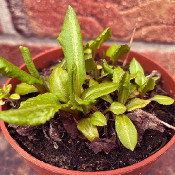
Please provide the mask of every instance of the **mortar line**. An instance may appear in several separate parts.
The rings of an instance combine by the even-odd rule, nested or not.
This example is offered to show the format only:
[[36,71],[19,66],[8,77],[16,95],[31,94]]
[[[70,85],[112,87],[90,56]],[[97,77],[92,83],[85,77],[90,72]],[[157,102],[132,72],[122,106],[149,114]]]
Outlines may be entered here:
[[18,34],[14,28],[12,21],[11,15],[8,8],[6,0],[0,0],[0,16],[2,28],[3,29],[3,33],[13,34],[18,35]]
[[[53,38],[47,38],[49,37],[41,38],[31,37],[29,38],[18,35],[19,36],[6,34],[4,35],[0,35],[0,44],[20,45],[24,45],[24,44],[32,46],[32,45],[37,46],[47,46],[54,47],[59,46],[59,44],[57,40]],[[150,43],[138,41],[134,41],[132,46],[131,50],[134,50],[138,52],[150,51],[167,52],[175,52],[175,44],[169,43]],[[125,44],[125,43],[129,44],[129,40],[128,42],[122,41],[124,42],[112,41],[108,41],[104,43],[106,44],[110,44],[117,43],[118,45]],[[82,41],[87,44],[88,40],[87,40]],[[13,37],[13,41],[12,39]]]

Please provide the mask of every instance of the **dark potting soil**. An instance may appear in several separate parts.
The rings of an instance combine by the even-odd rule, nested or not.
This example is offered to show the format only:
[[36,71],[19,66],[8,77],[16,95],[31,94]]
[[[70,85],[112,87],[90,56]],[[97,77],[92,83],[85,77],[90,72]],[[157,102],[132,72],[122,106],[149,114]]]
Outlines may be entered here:
[[[96,153],[90,148],[94,147],[80,132],[79,134],[74,122],[69,114],[62,112],[60,112],[55,114],[54,118],[50,120],[50,121],[43,125],[31,127],[25,126],[23,127],[19,126],[8,125],[8,129],[11,135],[19,144],[22,148],[32,155],[38,159],[55,166],[63,168],[72,170],[87,171],[98,171],[111,170],[120,168],[137,163],[150,156],[156,152],[164,146],[172,137],[172,130],[165,127],[161,125],[162,128],[155,130],[147,128],[149,129],[142,130],[142,134],[139,139],[139,141],[134,151],[131,151],[125,148],[119,141],[115,133],[114,128],[114,121],[112,116],[109,116],[108,125],[110,127],[105,129],[107,140],[101,140],[101,142],[96,141],[97,145],[102,143],[107,145],[108,147]],[[164,106],[159,104],[155,102],[151,102],[148,106],[143,109],[145,111],[151,113],[155,115],[162,120],[170,124],[173,124],[175,117],[175,111],[173,105],[168,106]],[[159,82],[156,89],[147,95],[148,97],[153,96],[156,94],[166,94],[161,88],[161,83]],[[97,107],[99,110],[109,105],[106,101],[100,100]],[[104,128],[99,128],[100,137],[104,139]],[[25,96],[20,99],[25,100],[29,96]],[[16,104],[17,108],[19,105],[19,100]],[[67,117],[65,121],[63,119],[66,115]],[[134,124],[137,124],[136,121],[133,121]],[[164,132],[161,131],[163,127]],[[45,72],[44,75],[48,75]],[[36,94],[32,94],[35,96]],[[139,128],[135,127],[139,130]]]
[[[55,166],[67,169],[84,171],[88,171],[111,170],[124,167],[138,162],[148,157],[153,154],[161,148],[170,140],[172,136],[172,132],[170,129],[166,129],[164,133],[158,131],[152,130],[146,130],[143,136],[143,138],[140,144],[138,144],[134,151],[130,151],[121,145],[117,138],[117,148],[112,150],[107,154],[103,151],[96,154],[89,148],[90,142],[83,138],[76,137],[74,140],[68,133],[63,131],[59,133],[61,141],[53,141],[46,138],[41,126],[39,126],[36,133],[35,138],[31,140],[26,136],[22,136],[17,133],[13,127],[9,127],[9,131],[12,136],[19,144],[22,148],[32,155],[38,159]],[[161,119],[169,123],[172,123],[173,118],[169,117],[170,110],[172,112],[172,106],[170,107],[162,113],[161,108],[165,106],[160,106],[153,110],[157,110],[160,114]],[[54,120],[59,120],[59,116],[58,114],[54,116]],[[44,125],[49,127],[49,122]],[[63,127],[60,121],[60,127]],[[32,133],[36,131],[32,131]]]

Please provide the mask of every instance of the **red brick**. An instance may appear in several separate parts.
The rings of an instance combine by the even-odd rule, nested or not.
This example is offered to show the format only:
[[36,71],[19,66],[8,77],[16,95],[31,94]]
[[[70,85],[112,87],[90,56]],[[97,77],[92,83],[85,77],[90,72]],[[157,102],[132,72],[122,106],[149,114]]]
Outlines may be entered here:
[[3,33],[1,22],[0,23],[0,33]]
[[158,52],[146,51],[148,52],[144,52],[143,54],[148,56],[152,58],[156,61],[166,69],[175,77],[175,52],[168,52],[162,53]]
[[7,0],[8,2],[8,7],[10,11],[12,17],[12,21],[15,28],[19,33],[24,35],[27,36],[32,36],[33,34],[33,33],[32,29],[28,20],[28,16],[26,14],[25,9],[23,5],[23,1],[21,0]]
[[22,33],[26,34],[31,35],[35,34],[41,37],[57,37],[61,30],[64,18],[68,5],[70,5],[74,8],[76,12],[81,26],[84,39],[92,39],[96,37],[107,27],[111,27],[113,35],[112,40],[129,40],[131,34],[136,22],[139,21],[137,30],[135,36],[135,40],[141,40],[151,42],[151,41],[162,42],[166,42],[170,43],[175,42],[175,9],[175,2],[171,0],[137,0],[133,1],[127,0],[117,0],[119,1],[112,0],[68,0],[64,1],[48,0],[24,0],[24,2],[21,0],[8,0],[10,9],[14,20],[14,24],[17,30]]

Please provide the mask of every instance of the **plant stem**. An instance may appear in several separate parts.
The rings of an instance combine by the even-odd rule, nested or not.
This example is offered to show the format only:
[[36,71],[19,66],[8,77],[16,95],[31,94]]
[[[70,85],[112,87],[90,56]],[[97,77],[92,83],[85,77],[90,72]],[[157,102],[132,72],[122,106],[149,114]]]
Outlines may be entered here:
[[109,108],[107,108],[107,109],[103,111],[103,114],[107,113],[109,110]]
[[94,74],[96,82],[98,79],[98,72],[97,65],[94,70]]
[[98,110],[95,106],[91,105],[90,106],[96,113]]
[[169,128],[173,129],[174,131],[175,129],[175,127],[163,121],[158,119],[160,123],[161,123]]
[[[130,45],[129,43],[130,48],[131,48],[133,41],[133,40],[137,26],[138,23],[136,23],[133,31],[132,34],[130,41]],[[127,54],[125,59],[123,63],[123,67],[125,67],[129,56],[130,50]]]
[[33,85],[38,89],[41,94],[43,94],[47,92],[46,88],[43,86],[37,84]]

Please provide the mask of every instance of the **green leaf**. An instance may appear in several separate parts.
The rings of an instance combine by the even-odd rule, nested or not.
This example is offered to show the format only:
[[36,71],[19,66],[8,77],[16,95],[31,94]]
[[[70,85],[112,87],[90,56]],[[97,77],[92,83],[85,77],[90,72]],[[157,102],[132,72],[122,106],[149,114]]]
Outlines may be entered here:
[[103,126],[107,125],[107,119],[106,118],[101,112],[97,111],[98,112],[93,113],[90,118],[91,123],[96,126]]
[[119,87],[118,94],[118,102],[119,102],[123,104],[125,104],[127,100],[129,97],[131,88],[130,77],[128,73],[126,72],[124,75]]
[[143,72],[139,71],[137,71],[135,81],[137,85],[142,86],[145,82],[146,84],[147,79],[144,74]]
[[156,81],[160,79],[160,77],[153,77],[151,78],[155,80],[153,81]]
[[99,84],[99,83],[92,78],[89,80],[89,87],[91,87],[91,86]]
[[36,86],[25,84],[27,83],[21,83],[17,85],[15,89],[15,93],[19,94],[20,95],[25,95],[30,93],[39,92],[37,88],[34,87]]
[[[106,101],[110,103],[110,105],[113,101],[110,95],[111,94],[108,94],[101,97],[101,98]],[[90,79],[89,82],[89,87],[91,87],[91,86],[99,84],[98,82],[93,79]]]
[[54,94],[50,93],[44,93],[46,94],[39,95],[36,97],[30,98],[27,100],[21,103],[21,104],[20,108],[16,109],[13,109],[5,111],[1,111],[0,114],[0,119],[1,119],[6,122],[11,124],[26,125],[36,125],[43,124],[51,118],[54,117],[55,112],[57,112],[62,106],[58,101],[58,99]]
[[62,63],[60,63],[50,69],[53,70],[54,70],[58,68],[66,69],[66,63],[67,65],[66,60],[64,57],[61,62]]
[[15,66],[6,60],[4,58],[0,57],[0,73],[5,76],[8,76],[10,78],[17,78],[23,82],[31,85],[37,84],[41,85],[43,84],[42,80],[38,80],[38,79],[30,75],[24,71]]
[[99,137],[99,134],[96,126],[95,126],[91,123],[91,119],[89,118],[83,118],[79,120],[77,126],[78,130],[90,141],[92,142],[96,137]]
[[121,80],[122,80],[125,73],[125,71],[120,67],[118,67],[114,69],[113,78],[113,82],[117,84],[117,88],[118,90]]
[[67,71],[63,69],[58,67],[59,68],[54,69],[54,70],[50,76],[49,79],[50,92],[56,95],[60,101],[65,102],[65,103],[68,102],[69,98],[69,94],[68,79],[68,75]]
[[137,131],[131,120],[125,115],[118,115],[120,116],[116,116],[115,123],[115,128],[120,141],[121,141],[121,142],[126,148],[131,150],[132,151],[133,151],[137,143]]
[[107,49],[106,56],[107,56],[111,57],[115,52],[115,51],[119,49],[119,46],[115,43],[113,44]]
[[89,105],[90,103],[94,103],[95,101],[96,100],[91,101],[83,100],[76,95],[75,94],[75,99],[78,104],[81,105]]
[[85,60],[86,72],[89,73],[96,68],[96,66],[95,61],[91,58],[89,59],[87,59]]
[[110,94],[108,94],[103,96],[100,98],[110,103],[111,105],[113,103],[113,99],[111,98]]
[[138,90],[139,91],[142,98],[143,98],[143,97],[145,93],[150,91],[154,89],[155,85],[155,80],[152,78],[148,78],[146,82],[141,86],[140,87]]
[[44,93],[46,94],[41,94],[35,97],[30,98],[27,100],[23,102],[21,102],[20,109],[22,108],[35,107],[43,105],[58,105],[56,106],[60,105],[60,102],[59,102],[57,97],[55,97],[57,96],[51,93]]
[[134,98],[136,96],[135,93],[135,92],[137,88],[135,84],[131,83],[129,95],[129,98]]
[[95,54],[97,49],[100,48],[103,43],[111,38],[112,32],[111,34],[111,30],[110,28],[106,28],[95,41],[92,41],[88,43],[85,47],[85,50],[89,48],[90,49],[92,50],[92,56],[94,59]]
[[43,104],[45,105],[31,106],[33,107],[23,108],[13,109],[5,111],[1,111],[0,114],[0,119],[4,121],[5,122],[12,124],[23,125],[36,125],[43,124],[47,121],[51,119],[50,118],[54,117],[55,112],[57,112],[61,107],[61,105],[49,104]]
[[73,110],[77,110],[83,112],[83,108],[80,106],[76,104],[73,104],[71,108],[69,109]]
[[103,59],[102,64],[104,71],[110,74],[113,74],[114,73],[114,69],[109,65],[108,64],[105,59]]
[[8,97],[11,89],[12,87],[11,83],[10,85],[9,83],[6,87],[4,84],[3,89],[0,89],[0,99],[1,99],[7,96]]
[[15,93],[15,94],[10,95],[10,97],[8,98],[15,100],[16,100],[20,99],[20,95]]
[[[82,36],[81,31],[76,14],[72,7],[68,5],[68,9],[65,18],[62,30],[58,38],[57,39],[62,47],[66,60],[68,73],[69,74],[71,70],[73,65],[75,64],[77,68],[77,88],[78,96],[80,96],[81,90],[82,85],[86,77],[85,61],[84,57],[83,46]],[[71,81],[73,80],[68,80]]]
[[137,61],[134,57],[130,63],[129,68],[130,74],[135,75],[137,75],[135,74],[139,71],[144,74],[144,71],[142,67],[138,61]]
[[105,95],[109,94],[117,89],[117,88],[115,83],[103,83],[95,85],[94,85],[85,90],[82,94],[81,98],[87,100],[94,100]]
[[174,103],[174,99],[171,98],[171,97],[160,95],[156,95],[152,98],[148,100],[159,102],[158,103],[160,104],[165,105],[170,105]]
[[124,45],[121,45],[117,48],[116,49],[110,58],[110,59],[112,62],[114,66],[118,60],[118,59],[122,58],[122,56],[130,50],[130,47],[126,44],[122,44]]
[[40,76],[35,66],[31,57],[29,49],[26,47],[20,46],[19,48],[22,54],[27,67],[29,71],[32,76],[38,79],[40,79]]
[[10,92],[12,88],[12,85],[10,84],[6,85],[8,86],[5,85],[3,86],[3,90],[5,94],[11,93]]
[[113,102],[109,108],[107,109],[117,115],[122,114],[126,111],[126,109],[125,105],[124,105],[121,103],[117,102]]
[[135,98],[133,99],[127,103],[126,107],[127,109],[127,111],[131,111],[139,108],[142,108],[148,105],[151,101],[149,100],[144,100],[139,98]]

